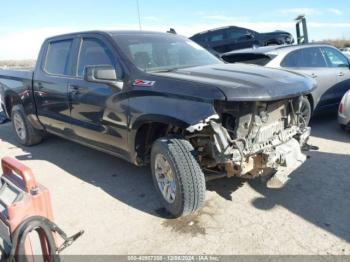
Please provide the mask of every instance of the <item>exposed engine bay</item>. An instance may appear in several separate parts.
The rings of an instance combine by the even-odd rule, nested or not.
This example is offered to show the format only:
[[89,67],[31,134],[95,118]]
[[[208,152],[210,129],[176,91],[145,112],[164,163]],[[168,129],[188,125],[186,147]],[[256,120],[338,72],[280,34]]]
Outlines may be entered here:
[[309,138],[311,129],[307,127],[300,113],[301,101],[301,97],[297,98],[281,100],[272,102],[219,102],[215,104],[215,109],[218,114],[210,117],[197,124],[187,128],[188,133],[188,138],[197,150],[199,161],[204,171],[209,174],[224,174],[229,177],[234,176],[246,178],[254,178],[259,176],[275,174],[282,180],[281,176],[286,176],[301,165],[306,160],[306,156],[300,151]]

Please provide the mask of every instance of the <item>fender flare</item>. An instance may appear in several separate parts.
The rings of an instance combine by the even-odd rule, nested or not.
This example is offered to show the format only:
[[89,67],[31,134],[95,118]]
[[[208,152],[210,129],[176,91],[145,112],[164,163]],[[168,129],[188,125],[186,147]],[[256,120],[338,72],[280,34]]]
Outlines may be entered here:
[[18,103],[16,104],[22,104],[23,106],[23,103],[21,99],[17,93],[10,89],[6,89],[8,90],[5,90],[2,97],[3,99],[3,101],[2,101],[6,116],[10,119],[11,115],[11,109],[8,107],[11,106],[7,103],[9,103],[9,99],[14,98]]
[[131,131],[135,130],[136,131],[144,124],[155,122],[159,123],[168,124],[180,127],[181,128],[186,128],[191,125],[191,124],[184,121],[180,119],[174,117],[158,114],[146,114],[148,115],[143,115],[136,119],[133,123],[130,128]]

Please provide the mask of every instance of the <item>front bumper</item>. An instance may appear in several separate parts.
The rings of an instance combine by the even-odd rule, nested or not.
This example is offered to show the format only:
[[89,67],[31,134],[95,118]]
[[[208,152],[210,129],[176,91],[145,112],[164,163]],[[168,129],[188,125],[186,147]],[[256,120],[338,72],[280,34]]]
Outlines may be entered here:
[[278,174],[286,177],[306,161],[307,157],[302,152],[302,147],[306,144],[311,132],[311,128],[308,127],[301,131],[297,126],[282,131],[278,134],[265,141],[264,143],[255,144],[248,148],[241,148],[240,150],[234,147],[227,147],[228,143],[222,143],[224,135],[224,133],[220,133],[218,129],[216,129],[216,144],[218,149],[226,148],[227,157],[225,163],[226,172],[228,177],[235,176],[246,178],[251,178],[273,174]]
[[338,122],[341,126],[342,125],[346,126],[350,124],[350,116],[346,116],[345,114],[338,113]]

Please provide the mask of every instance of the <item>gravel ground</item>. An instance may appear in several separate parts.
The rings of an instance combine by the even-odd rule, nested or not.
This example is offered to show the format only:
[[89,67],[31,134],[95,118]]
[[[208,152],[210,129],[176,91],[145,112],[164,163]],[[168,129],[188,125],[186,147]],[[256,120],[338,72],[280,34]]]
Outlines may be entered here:
[[309,152],[310,159],[300,168],[292,174],[290,179],[283,189],[275,190],[265,188],[259,181],[246,181],[234,178],[208,182],[205,207],[196,215],[172,220],[162,208],[154,191],[149,169],[136,167],[117,158],[56,137],[49,137],[42,144],[32,147],[21,147],[16,141],[9,122],[0,126],[0,157],[8,155],[16,158],[32,168],[39,182],[50,189],[54,210],[55,220],[69,235],[81,229],[85,230],[84,236],[66,250],[64,254],[254,254],[350,254],[350,135],[339,128],[334,115],[326,115],[313,118],[311,144],[319,146],[319,151]]

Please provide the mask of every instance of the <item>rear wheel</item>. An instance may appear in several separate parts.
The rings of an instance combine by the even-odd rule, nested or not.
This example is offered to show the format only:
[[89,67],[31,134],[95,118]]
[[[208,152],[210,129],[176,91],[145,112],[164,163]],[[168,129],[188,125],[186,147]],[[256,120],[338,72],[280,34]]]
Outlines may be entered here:
[[176,217],[187,215],[193,213],[202,207],[205,199],[205,177],[193,153],[194,150],[191,144],[187,141],[183,139],[171,138],[161,138],[154,143],[152,148],[151,159],[152,176],[156,190],[161,199],[164,206],[168,211]]
[[11,112],[11,117],[12,125],[16,135],[17,140],[23,145],[28,146],[34,145],[40,143],[42,139],[42,135],[40,131],[40,130],[35,129],[32,125],[27,119],[25,115],[24,109],[22,105],[14,105]]

